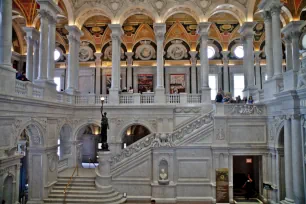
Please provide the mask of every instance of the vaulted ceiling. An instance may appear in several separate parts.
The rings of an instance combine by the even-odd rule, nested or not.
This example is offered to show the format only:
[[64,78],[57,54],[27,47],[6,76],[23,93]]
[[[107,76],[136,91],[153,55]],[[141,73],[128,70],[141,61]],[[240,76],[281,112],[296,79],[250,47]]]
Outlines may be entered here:
[[[122,39],[127,50],[131,50],[138,41],[146,38],[154,41],[153,23],[160,20],[166,23],[167,27],[166,39],[165,42],[178,38],[184,40],[190,47],[190,49],[196,49],[197,43],[196,27],[199,21],[205,19],[212,23],[210,31],[210,38],[216,41],[221,45],[222,49],[228,49],[229,44],[235,39],[239,38],[238,30],[243,19],[243,15],[247,18],[249,12],[252,11],[252,18],[259,23],[254,28],[255,35],[254,38],[255,49],[259,49],[264,39],[264,27],[263,20],[257,12],[257,8],[260,0],[187,0],[185,4],[178,0],[104,0],[99,3],[95,0],[59,0],[58,4],[63,12],[58,16],[57,31],[57,43],[61,44],[68,52],[68,41],[66,36],[68,33],[65,27],[71,20],[77,24],[82,21],[81,29],[84,33],[82,40],[90,42],[94,46],[96,51],[101,51],[105,45],[111,40],[110,35],[110,31],[107,25],[111,23],[121,23],[125,34]],[[13,24],[15,35],[14,39],[15,43],[14,49],[22,54],[25,53],[25,43],[23,38],[22,27],[27,26],[34,26],[39,28],[39,18],[37,10],[39,7],[35,0],[13,0],[14,20]],[[284,8],[282,12],[282,23],[285,24],[292,20],[298,20],[306,4],[306,0],[281,0],[284,4]],[[119,6],[118,12],[114,9]],[[211,15],[205,16],[209,11]],[[208,1],[208,6],[203,3]],[[215,5],[219,3],[221,7]],[[232,12],[237,12],[237,16]]]

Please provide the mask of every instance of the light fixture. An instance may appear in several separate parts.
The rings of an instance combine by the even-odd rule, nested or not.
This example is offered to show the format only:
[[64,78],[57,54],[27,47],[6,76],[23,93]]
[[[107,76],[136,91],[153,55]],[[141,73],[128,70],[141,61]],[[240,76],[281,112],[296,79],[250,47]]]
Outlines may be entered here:
[[100,99],[103,103],[105,99],[105,97],[102,97]]

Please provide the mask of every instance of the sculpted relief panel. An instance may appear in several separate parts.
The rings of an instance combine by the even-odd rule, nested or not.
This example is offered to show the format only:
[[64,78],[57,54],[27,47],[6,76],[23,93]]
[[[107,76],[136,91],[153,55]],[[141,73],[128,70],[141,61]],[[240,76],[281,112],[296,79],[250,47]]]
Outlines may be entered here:
[[243,144],[247,144],[252,143],[259,144],[266,143],[266,125],[257,123],[259,124],[254,123],[250,124],[229,124],[229,139],[230,139],[229,143],[233,143],[238,144],[238,143]]

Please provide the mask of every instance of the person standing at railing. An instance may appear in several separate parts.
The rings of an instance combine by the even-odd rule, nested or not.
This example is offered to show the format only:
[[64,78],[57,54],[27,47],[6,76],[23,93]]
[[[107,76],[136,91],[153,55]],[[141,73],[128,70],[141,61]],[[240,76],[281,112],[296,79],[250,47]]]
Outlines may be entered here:
[[133,93],[134,92],[132,87],[129,87],[129,89],[128,93]]
[[215,101],[217,103],[222,103],[223,97],[221,93],[222,92],[218,92],[216,96]]

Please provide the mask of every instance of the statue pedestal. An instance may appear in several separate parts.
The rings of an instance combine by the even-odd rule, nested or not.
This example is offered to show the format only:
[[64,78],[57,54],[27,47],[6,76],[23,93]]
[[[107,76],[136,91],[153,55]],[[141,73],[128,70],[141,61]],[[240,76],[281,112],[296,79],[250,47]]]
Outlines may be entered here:
[[111,171],[110,162],[111,152],[109,151],[99,151],[101,152],[98,152],[99,159],[98,157],[99,165],[95,170],[96,174],[96,178],[95,183],[98,190],[103,190],[106,188],[112,187],[111,186],[111,176],[110,169]]
[[158,183],[161,185],[168,185],[169,184],[169,180],[158,180]]

